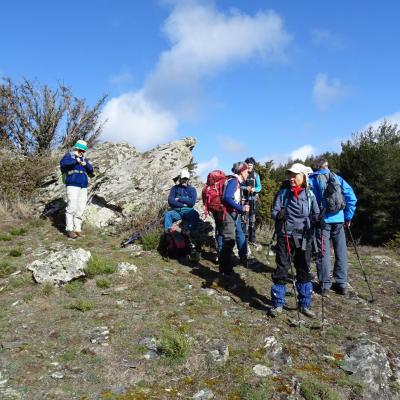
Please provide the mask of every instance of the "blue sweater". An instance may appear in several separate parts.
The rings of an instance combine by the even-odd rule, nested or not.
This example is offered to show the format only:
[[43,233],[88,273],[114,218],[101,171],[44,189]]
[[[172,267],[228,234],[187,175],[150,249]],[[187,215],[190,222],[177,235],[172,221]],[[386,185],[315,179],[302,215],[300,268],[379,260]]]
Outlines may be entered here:
[[[341,223],[352,220],[356,207],[357,199],[353,190],[351,186],[340,176],[336,175],[337,180],[341,187],[346,203],[345,209],[334,213],[330,213],[326,212],[324,216],[324,223]],[[318,179],[318,176],[324,174],[329,174],[330,170],[326,169],[322,169],[317,171],[309,176],[310,184],[311,185],[316,198],[321,210],[324,208],[323,199],[323,194],[324,188],[326,184],[326,179]]]
[[77,156],[73,152],[69,152],[61,159],[60,164],[61,171],[66,174],[66,178],[65,182],[67,186],[72,186],[84,188],[88,188],[88,178],[87,174],[93,174],[93,169],[88,159],[82,157],[81,160],[85,161],[87,165],[83,166],[77,162]]
[[182,208],[187,207],[192,208],[195,204],[197,198],[197,194],[196,190],[193,186],[187,185],[189,186],[180,185],[182,184],[177,184],[172,187],[168,199],[168,203],[170,207],[175,209],[178,208]]
[[222,200],[225,205],[227,206],[229,212],[230,211],[235,210],[239,213],[241,214],[243,213],[243,209],[241,204],[236,202],[235,199],[235,192],[240,189],[240,187],[239,182],[236,176],[234,176],[228,180],[224,191]]

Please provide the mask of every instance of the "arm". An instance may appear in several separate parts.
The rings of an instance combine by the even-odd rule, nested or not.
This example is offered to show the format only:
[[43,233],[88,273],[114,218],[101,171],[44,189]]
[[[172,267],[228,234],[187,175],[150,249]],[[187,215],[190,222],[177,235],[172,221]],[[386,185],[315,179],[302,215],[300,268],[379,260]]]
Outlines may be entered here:
[[178,197],[177,189],[176,191],[177,187],[176,185],[171,188],[170,193],[168,199],[168,204],[173,208],[180,208],[184,207],[184,204],[178,200],[175,199]]
[[259,193],[261,190],[262,189],[260,177],[258,173],[256,173],[255,186],[254,191],[256,192],[254,193]]
[[231,178],[233,179],[228,180],[227,185],[224,192],[223,199],[222,199],[225,204],[230,207],[236,210],[241,214],[244,212],[242,206],[234,201],[234,195],[237,189],[238,183],[237,179],[235,178]]
[[183,196],[179,197],[179,201],[183,203],[188,207],[193,207],[195,204],[197,198],[197,194],[196,189],[192,186],[188,186],[186,190],[186,192],[187,196]]
[[282,194],[282,190],[280,190],[275,199],[275,201],[272,208],[272,219],[276,220],[278,215],[283,207],[284,207],[282,200],[283,196]]
[[75,156],[71,155],[71,153],[66,153],[62,159],[61,158],[60,165],[61,169],[71,169],[71,167],[73,167],[77,164],[78,164],[76,159]]
[[90,163],[89,160],[85,158],[84,160],[86,163],[85,167],[84,165],[86,171],[89,175],[93,175],[94,171],[93,168]]
[[344,217],[345,221],[351,221],[354,215],[356,208],[357,199],[355,194],[352,188],[343,178],[339,177],[338,177],[340,185],[341,185],[345,199],[346,203],[346,206],[344,210]]
[[312,201],[311,207],[312,211],[312,217],[311,215],[312,220],[317,221],[319,217],[320,213],[320,209],[318,205],[318,203],[314,194]]

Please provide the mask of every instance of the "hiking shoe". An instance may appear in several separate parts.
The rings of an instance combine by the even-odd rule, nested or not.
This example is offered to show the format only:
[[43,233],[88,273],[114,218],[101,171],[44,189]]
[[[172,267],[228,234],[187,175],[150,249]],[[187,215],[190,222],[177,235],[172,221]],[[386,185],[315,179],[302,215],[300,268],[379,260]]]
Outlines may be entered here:
[[67,231],[66,234],[67,237],[72,239],[76,239],[78,237],[76,233],[72,231]]
[[348,290],[347,287],[338,286],[335,290],[336,290],[336,294],[337,293],[340,295],[346,296],[348,294]]
[[270,308],[268,312],[270,316],[274,318],[283,313],[283,307],[281,306],[279,306],[277,307]]
[[304,307],[300,307],[299,310],[301,313],[309,318],[313,319],[316,318],[316,314],[308,308]]
[[75,231],[76,236],[80,238],[84,237],[83,236],[82,232]]
[[194,251],[190,254],[189,258],[191,262],[199,262],[201,257],[199,252],[195,251]]
[[321,294],[322,297],[329,297],[329,295],[330,289],[328,288],[324,288],[326,289],[322,289]]

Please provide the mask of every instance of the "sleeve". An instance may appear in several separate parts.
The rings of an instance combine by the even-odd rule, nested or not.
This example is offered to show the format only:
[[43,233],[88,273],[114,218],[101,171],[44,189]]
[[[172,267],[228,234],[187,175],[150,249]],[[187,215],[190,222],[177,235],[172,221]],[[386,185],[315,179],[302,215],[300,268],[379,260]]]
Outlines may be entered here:
[[192,186],[188,186],[187,189],[186,194],[187,192],[187,196],[183,196],[179,198],[179,201],[185,204],[186,204],[187,207],[192,207],[195,205],[197,197],[197,193],[195,188]]
[[284,206],[282,201],[283,195],[283,190],[280,190],[277,195],[275,199],[275,201],[272,208],[272,219],[275,220],[277,216],[280,211]]
[[357,199],[355,194],[352,188],[343,178],[339,177],[338,178],[342,188],[346,203],[346,206],[344,210],[344,217],[345,221],[349,221],[353,218],[356,208]]
[[258,173],[256,174],[255,185],[255,192],[258,193],[260,192],[262,188],[261,183],[260,177]]
[[179,201],[175,200],[177,197],[176,186],[173,186],[170,191],[170,193],[168,199],[168,203],[170,207],[175,208],[181,208],[185,205]]
[[69,153],[68,153],[64,155],[60,162],[60,166],[62,170],[67,169],[67,170],[76,165],[77,163],[76,159]]
[[85,169],[88,174],[93,175],[94,171],[93,168],[88,159],[85,159],[86,165],[85,164]]
[[311,203],[312,211],[312,218],[314,219],[318,219],[320,214],[320,209],[318,205],[318,204],[317,200],[315,196],[316,195],[312,196],[312,205]]
[[232,178],[227,181],[227,183],[223,196],[223,202],[228,206],[236,210],[241,214],[243,213],[243,209],[242,206],[234,201],[234,196],[235,192],[237,189],[238,182],[236,178]]

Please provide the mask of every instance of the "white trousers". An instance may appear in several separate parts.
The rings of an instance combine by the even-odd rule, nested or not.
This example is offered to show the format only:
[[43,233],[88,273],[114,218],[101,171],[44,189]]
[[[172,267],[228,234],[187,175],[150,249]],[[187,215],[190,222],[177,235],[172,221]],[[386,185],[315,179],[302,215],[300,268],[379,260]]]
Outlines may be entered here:
[[86,207],[87,199],[87,188],[83,188],[71,186],[67,186],[66,189],[67,198],[66,217],[66,231],[70,231],[81,232],[82,220],[83,215]]

